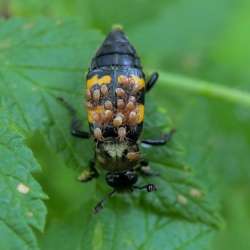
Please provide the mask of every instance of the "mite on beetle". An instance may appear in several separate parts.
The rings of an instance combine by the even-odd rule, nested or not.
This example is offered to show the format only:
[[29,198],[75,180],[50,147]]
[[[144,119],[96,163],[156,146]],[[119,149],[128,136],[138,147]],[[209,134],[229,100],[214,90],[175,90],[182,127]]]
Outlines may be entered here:
[[107,171],[106,178],[107,184],[114,189],[94,207],[94,212],[99,212],[103,207],[104,202],[116,192],[131,191],[138,189],[145,190],[149,192],[158,190],[154,184],[148,184],[140,186],[136,185],[139,173],[149,177],[151,172],[147,161],[141,157],[140,148],[141,143],[152,145],[164,145],[172,136],[174,130],[159,139],[148,139],[138,140],[142,131],[144,118],[144,101],[145,95],[154,85],[158,78],[158,73],[153,73],[146,83],[145,78],[139,58],[134,48],[129,42],[121,28],[114,28],[108,35],[92,60],[87,76],[87,88],[86,92],[88,120],[90,132],[81,131],[81,124],[76,116],[76,112],[63,98],[59,98],[72,114],[71,131],[72,135],[81,138],[87,139],[92,138],[96,144],[94,158],[90,163],[88,173],[84,172],[80,179],[82,182],[98,177],[97,165]]

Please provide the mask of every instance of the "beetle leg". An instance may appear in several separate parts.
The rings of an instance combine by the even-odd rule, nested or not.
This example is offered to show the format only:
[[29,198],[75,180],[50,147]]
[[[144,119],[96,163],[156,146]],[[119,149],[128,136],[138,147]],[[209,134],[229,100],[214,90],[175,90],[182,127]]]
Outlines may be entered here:
[[104,203],[110,198],[111,198],[116,191],[116,190],[113,189],[112,191],[108,193],[106,197],[105,197],[97,203],[97,204],[94,208],[94,210],[93,210],[95,214],[99,213],[104,207]]
[[71,125],[71,134],[76,137],[86,139],[90,138],[90,136],[89,132],[83,131],[80,129],[82,125],[81,121],[77,118],[76,111],[74,108],[61,97],[56,98],[61,102],[63,103],[63,104],[68,110],[72,116]]
[[140,162],[140,165],[138,169],[139,172],[142,176],[149,177],[159,176],[159,173],[157,173],[153,172],[150,166],[149,167],[149,162],[146,160],[142,159]]
[[146,92],[148,92],[155,84],[156,83],[159,76],[160,75],[156,72],[154,72],[150,77],[148,81],[147,80],[146,88]]
[[160,145],[164,145],[171,140],[172,137],[176,130],[174,129],[173,129],[168,133],[164,134],[162,138],[156,139],[146,139],[141,141],[141,143],[150,145],[155,146]]
[[83,171],[78,178],[79,181],[83,182],[87,182],[93,179],[93,178],[97,178],[99,176],[98,172],[95,167],[95,160],[91,160],[89,163],[89,168],[84,170]]
[[133,188],[137,189],[142,190],[146,189],[148,193],[149,192],[157,191],[157,189],[156,185],[152,184],[147,184],[143,186],[133,186]]

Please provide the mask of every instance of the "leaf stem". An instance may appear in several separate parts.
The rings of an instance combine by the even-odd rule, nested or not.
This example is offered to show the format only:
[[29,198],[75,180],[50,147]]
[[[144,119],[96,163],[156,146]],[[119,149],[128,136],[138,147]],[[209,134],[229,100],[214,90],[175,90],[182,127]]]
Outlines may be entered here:
[[[160,81],[162,82],[170,88],[181,91],[184,91],[193,94],[207,97],[211,97],[227,101],[238,104],[244,105],[250,107],[250,92],[245,92],[241,90],[228,87],[217,84],[204,81],[181,76],[173,74],[163,72],[159,72],[160,77]],[[163,85],[158,84],[162,87]]]

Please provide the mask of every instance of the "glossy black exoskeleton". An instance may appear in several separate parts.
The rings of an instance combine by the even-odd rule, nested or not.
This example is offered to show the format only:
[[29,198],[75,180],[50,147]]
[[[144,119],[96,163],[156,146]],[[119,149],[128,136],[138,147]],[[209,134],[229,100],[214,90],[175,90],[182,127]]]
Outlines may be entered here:
[[99,166],[107,171],[106,178],[106,182],[113,190],[108,195],[96,205],[95,212],[98,212],[103,206],[104,201],[116,192],[131,191],[138,189],[144,189],[149,192],[157,190],[155,184],[148,184],[141,186],[136,185],[138,178],[138,173],[148,176],[152,174],[147,161],[143,159],[140,154],[140,143],[152,145],[164,145],[171,137],[173,131],[159,139],[149,139],[139,140],[143,128],[144,114],[144,105],[145,95],[154,85],[158,78],[158,74],[154,72],[146,83],[140,60],[135,49],[129,42],[121,28],[114,28],[108,35],[92,60],[87,76],[86,97],[86,102],[90,132],[82,131],[74,109],[60,97],[60,99],[72,114],[71,132],[73,136],[86,139],[93,138],[96,144],[95,151],[95,157],[90,163],[89,169],[84,171],[79,178],[83,182],[91,180],[99,175],[96,166]]

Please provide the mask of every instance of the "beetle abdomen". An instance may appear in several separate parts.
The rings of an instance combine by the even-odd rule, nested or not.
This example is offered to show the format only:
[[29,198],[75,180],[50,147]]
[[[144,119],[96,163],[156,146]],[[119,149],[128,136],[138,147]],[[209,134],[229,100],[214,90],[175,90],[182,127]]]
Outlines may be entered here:
[[87,77],[87,99],[88,119],[91,131],[97,140],[102,140],[109,137],[116,138],[121,141],[128,139],[136,141],[141,133],[144,116],[144,102],[145,82],[144,75],[140,67],[140,61],[134,49],[121,30],[113,30],[108,36],[92,61],[91,67]]
[[130,43],[124,33],[120,28],[113,30],[109,33],[101,46],[97,51],[95,56],[92,60],[90,70],[96,69],[97,68],[115,66],[125,66],[133,68],[141,68],[141,65],[139,57],[138,57],[135,49]]

